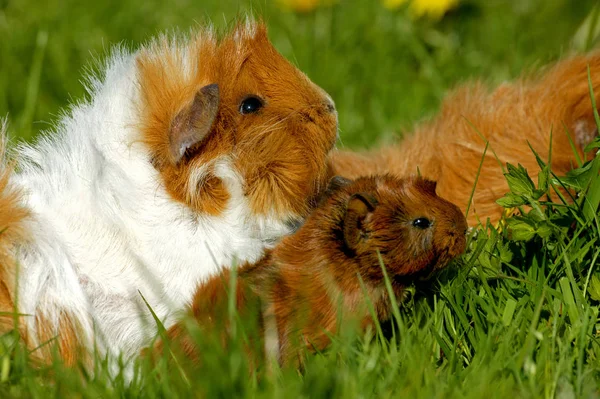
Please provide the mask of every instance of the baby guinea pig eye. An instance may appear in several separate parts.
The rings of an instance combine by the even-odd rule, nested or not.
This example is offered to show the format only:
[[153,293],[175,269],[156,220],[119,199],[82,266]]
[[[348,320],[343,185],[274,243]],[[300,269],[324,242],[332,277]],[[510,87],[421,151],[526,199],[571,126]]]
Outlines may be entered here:
[[263,100],[256,96],[247,96],[241,103],[239,109],[240,114],[244,115],[254,113],[260,110],[264,105]]
[[423,230],[428,228],[431,227],[432,223],[430,220],[424,217],[420,217],[414,220],[413,219],[412,225],[415,227]]

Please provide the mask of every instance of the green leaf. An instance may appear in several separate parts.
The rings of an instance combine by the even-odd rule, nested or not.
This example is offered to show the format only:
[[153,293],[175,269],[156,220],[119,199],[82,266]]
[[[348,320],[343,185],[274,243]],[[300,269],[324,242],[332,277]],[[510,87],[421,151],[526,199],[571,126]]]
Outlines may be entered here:
[[595,275],[592,275],[588,289],[589,294],[591,298],[597,301],[600,301],[600,278],[597,274],[593,274]]
[[513,208],[519,206],[524,205],[527,203],[527,199],[524,197],[511,193],[507,193],[504,197],[500,198],[496,201],[497,204],[505,208]]
[[504,242],[498,242],[496,246],[496,247],[498,251],[498,256],[501,262],[504,263],[509,263],[512,261],[513,257],[513,253],[511,250],[508,242],[502,243]]
[[505,175],[509,186],[513,194],[520,195],[533,196],[533,192],[535,188],[534,184],[532,180],[529,176],[526,169],[520,164],[516,167],[507,162],[507,168],[508,172]]
[[538,225],[536,223],[546,220],[546,218],[543,212],[540,208],[534,208],[529,212],[527,214],[527,218],[531,220],[530,224],[534,225]]
[[600,148],[600,136],[596,136],[593,141],[586,145],[586,146],[584,149],[584,153],[586,153],[592,151],[592,150]]
[[566,176],[560,179],[566,186],[574,189],[578,191],[584,191],[588,186],[591,180],[598,175],[598,171],[600,170],[600,158],[597,156],[591,161],[586,162],[581,168],[574,169],[568,172]]
[[599,204],[600,204],[600,178],[599,174],[600,170],[600,155],[598,155],[591,161],[587,162],[580,168],[570,171],[567,176],[560,179],[564,184],[578,191],[584,191],[586,195],[581,197],[582,201],[584,216],[587,221],[591,221],[595,219]]
[[511,218],[507,219],[507,223],[510,234],[510,238],[515,241],[528,241],[532,239],[536,235],[536,231],[535,227],[524,219],[518,218]]
[[536,234],[542,238],[548,238],[552,235],[553,231],[553,230],[552,226],[545,222],[543,222],[537,227],[536,232]]

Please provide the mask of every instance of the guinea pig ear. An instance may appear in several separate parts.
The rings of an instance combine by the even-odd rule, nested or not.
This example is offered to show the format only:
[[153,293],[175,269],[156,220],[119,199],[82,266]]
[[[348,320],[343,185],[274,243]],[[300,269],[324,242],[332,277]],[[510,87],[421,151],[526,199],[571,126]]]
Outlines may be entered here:
[[327,187],[327,191],[331,192],[336,191],[352,183],[352,180],[339,176],[335,175],[337,176],[332,177],[329,182]]
[[433,195],[437,194],[436,193],[437,182],[435,181],[424,178],[420,178],[421,180],[420,186],[424,191],[429,193]]
[[367,232],[365,226],[365,221],[370,214],[374,211],[378,203],[378,202],[371,194],[365,193],[358,193],[351,196],[347,204],[346,213],[344,219],[343,232],[345,244],[352,250],[356,250],[357,247],[361,240],[367,237]]
[[217,84],[211,84],[201,88],[196,94],[191,104],[182,110],[176,115],[171,124],[169,134],[170,153],[173,163],[176,164],[181,160],[186,150],[198,144],[207,136],[210,131],[217,114],[219,106],[219,88]]

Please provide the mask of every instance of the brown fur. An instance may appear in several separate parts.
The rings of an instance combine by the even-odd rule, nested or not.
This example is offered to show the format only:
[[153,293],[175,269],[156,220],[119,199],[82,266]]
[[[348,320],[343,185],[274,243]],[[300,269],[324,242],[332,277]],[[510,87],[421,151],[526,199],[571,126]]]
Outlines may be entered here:
[[[442,267],[465,250],[466,220],[457,207],[435,194],[435,183],[418,177],[401,180],[386,175],[359,179],[354,182],[333,182],[328,195],[296,234],[287,237],[256,264],[244,264],[239,271],[235,305],[241,315],[253,317],[259,324],[258,331],[265,342],[267,355],[274,355],[281,364],[298,363],[305,348],[311,351],[324,349],[341,324],[355,320],[363,329],[372,323],[360,281],[364,282],[369,298],[374,304],[378,320],[390,319],[391,307],[377,253],[379,251],[390,277],[395,296],[401,301],[404,288],[412,279],[427,276]],[[215,326],[215,320],[227,314],[224,305],[227,301],[228,272],[224,272],[201,285],[197,290],[190,313],[204,331],[211,331]],[[182,345],[185,354],[197,360],[199,355],[182,322],[169,329],[168,336]],[[420,228],[414,225],[415,220],[427,217],[432,227]],[[162,351],[162,342],[156,350]],[[227,335],[223,332],[223,343]]]
[[15,307],[13,293],[16,286],[17,266],[14,260],[13,253],[15,244],[21,244],[27,241],[28,236],[25,226],[25,222],[30,213],[20,205],[21,192],[8,184],[13,169],[12,165],[6,159],[6,136],[4,124],[0,128],[0,335],[15,328],[15,318],[14,311]]
[[340,151],[332,155],[332,175],[341,175],[351,178],[366,174],[391,173],[402,177],[419,171],[423,176],[438,181],[438,194],[458,205],[465,213],[485,147],[485,139],[489,144],[467,219],[471,225],[488,218],[496,223],[502,215],[502,208],[494,202],[509,190],[500,165],[522,163],[536,182],[539,167],[527,143],[529,142],[542,158],[547,160],[552,132],[552,169],[559,175],[564,175],[577,164],[565,127],[576,145],[579,155],[583,157],[583,149],[598,133],[594,124],[588,85],[587,70],[589,65],[597,103],[600,103],[600,53],[563,60],[537,78],[526,78],[511,84],[503,84],[491,93],[480,83],[460,87],[444,101],[440,114],[432,121],[419,126],[396,145],[363,153]]
[[[185,48],[192,62],[188,69],[194,71],[188,76],[182,71],[183,58],[182,47],[176,52],[165,38],[140,54],[138,61],[142,99],[143,140],[151,150],[154,164],[161,173],[168,191],[173,198],[190,206],[197,211],[217,215],[223,211],[230,196],[222,181],[209,169],[196,187],[189,187],[191,173],[221,157],[229,157],[245,182],[244,193],[254,214],[281,217],[306,215],[309,209],[309,201],[325,186],[327,179],[326,156],[334,144],[337,134],[337,118],[331,101],[325,93],[279,54],[269,42],[265,26],[259,23],[250,27],[240,25],[228,36],[219,41],[209,33],[203,32]],[[181,161],[175,162],[171,154],[173,129],[178,129],[182,119],[188,124],[195,97],[206,85],[218,85],[218,110],[207,134],[187,150]],[[266,105],[255,114],[243,115],[239,112],[240,103],[250,95],[260,97]]]

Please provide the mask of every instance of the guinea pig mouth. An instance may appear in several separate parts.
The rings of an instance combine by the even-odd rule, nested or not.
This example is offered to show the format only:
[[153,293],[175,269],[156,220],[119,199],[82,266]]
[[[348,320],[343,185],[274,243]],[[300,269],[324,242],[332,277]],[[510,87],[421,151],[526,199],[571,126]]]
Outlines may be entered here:
[[434,259],[419,273],[417,279],[420,281],[426,281],[430,279],[437,274],[437,272],[447,267],[449,263],[455,259],[463,252],[464,252],[464,248],[458,251],[454,248],[448,248],[443,251],[438,253]]
[[411,284],[416,282],[429,280],[433,276],[434,276],[438,269],[436,267],[438,259],[439,258],[435,258],[424,267],[417,271],[410,274],[403,274],[394,276],[394,280],[398,283],[402,285],[409,283]]
[[437,274],[438,271],[442,269],[448,264],[452,257],[449,257],[447,251],[438,254],[423,268],[417,272],[409,276],[412,281],[427,281]]
[[431,262],[423,269],[417,273],[414,277],[415,280],[423,281],[427,281],[429,280],[434,276],[438,269],[436,266],[438,265],[438,257]]

